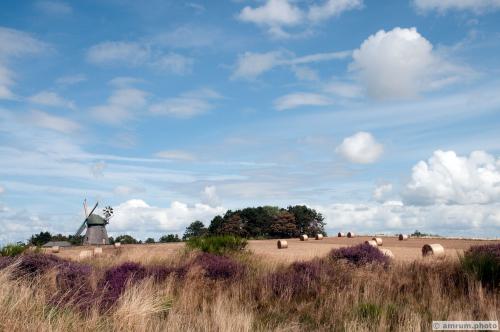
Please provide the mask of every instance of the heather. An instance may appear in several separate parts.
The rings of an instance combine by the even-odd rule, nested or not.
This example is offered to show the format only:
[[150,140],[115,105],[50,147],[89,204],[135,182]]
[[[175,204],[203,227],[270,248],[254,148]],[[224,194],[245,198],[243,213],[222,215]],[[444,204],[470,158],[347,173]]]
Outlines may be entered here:
[[370,246],[369,244],[365,243],[350,247],[345,247],[337,249],[333,249],[330,253],[329,257],[333,260],[344,260],[348,262],[358,266],[370,264],[381,264],[386,266],[390,263],[390,258],[382,253],[378,248]]
[[16,259],[0,260],[5,266],[0,272],[0,330],[101,331],[145,330],[150,331],[267,331],[271,330],[292,331],[368,331],[430,331],[432,320],[496,320],[500,311],[500,293],[498,288],[484,286],[456,260],[421,260],[409,263],[385,260],[363,245],[341,250],[334,250],[326,257],[284,264],[267,261],[260,256],[249,254],[217,255],[198,251],[188,252],[181,250],[169,260],[146,260],[147,249],[138,248],[140,255],[125,257],[122,251],[113,256],[78,262],[49,255],[24,255]]
[[485,285],[490,288],[500,287],[500,244],[489,244],[485,245],[473,246],[468,249],[460,259],[463,269],[474,276],[475,278],[479,280]]

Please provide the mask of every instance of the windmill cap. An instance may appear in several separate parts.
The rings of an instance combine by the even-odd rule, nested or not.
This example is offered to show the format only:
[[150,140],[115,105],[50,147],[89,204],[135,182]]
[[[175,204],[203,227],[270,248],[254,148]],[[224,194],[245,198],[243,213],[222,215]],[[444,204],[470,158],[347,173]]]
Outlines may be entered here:
[[100,216],[98,215],[93,214],[89,216],[86,221],[88,226],[97,225],[104,225],[106,224],[106,220]]

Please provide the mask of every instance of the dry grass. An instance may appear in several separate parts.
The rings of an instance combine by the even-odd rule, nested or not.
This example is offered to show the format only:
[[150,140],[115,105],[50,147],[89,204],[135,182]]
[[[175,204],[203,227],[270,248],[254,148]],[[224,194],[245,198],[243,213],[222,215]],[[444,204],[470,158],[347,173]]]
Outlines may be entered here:
[[[458,261],[452,257],[438,260],[432,259],[409,262],[403,260],[395,261],[387,268],[376,266],[354,267],[345,263],[321,260],[305,263],[310,275],[291,268],[287,259],[279,259],[267,253],[240,255],[235,258],[247,267],[249,272],[240,280],[212,280],[205,278],[199,268],[192,268],[184,278],[170,277],[160,283],[148,278],[128,286],[114,307],[105,313],[96,309],[83,313],[73,309],[50,305],[49,297],[55,290],[54,273],[50,272],[32,280],[13,279],[11,268],[0,270],[0,331],[269,331],[302,331],[306,330],[333,331],[428,331],[432,320],[499,320],[500,293],[488,291],[462,271]],[[187,254],[178,246],[166,255],[163,245],[130,247],[126,250],[104,250],[103,256],[89,261],[94,270],[92,278],[99,279],[106,267],[128,261],[135,261],[145,265],[158,264],[177,266],[193,259],[193,253]],[[272,251],[280,255],[288,250],[278,250],[272,240]],[[367,238],[354,238],[350,242],[363,243]],[[303,245],[328,242],[324,241],[310,241]],[[395,251],[391,245],[385,246],[387,239],[384,239],[384,247]],[[322,255],[323,250],[316,250],[313,255]],[[412,248],[420,251],[419,243]],[[69,254],[66,249],[60,255]]]

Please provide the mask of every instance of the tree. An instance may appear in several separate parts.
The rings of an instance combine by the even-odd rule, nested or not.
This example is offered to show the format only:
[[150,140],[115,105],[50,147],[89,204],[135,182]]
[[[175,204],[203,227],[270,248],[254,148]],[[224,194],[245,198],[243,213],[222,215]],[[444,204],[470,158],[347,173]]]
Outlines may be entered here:
[[207,234],[208,230],[204,225],[202,222],[197,220],[192,223],[187,227],[182,239],[186,240],[193,237],[198,237],[203,236]]
[[273,220],[269,228],[269,235],[272,237],[277,237],[284,238],[295,237],[299,235],[298,229],[295,223],[295,216],[291,213],[285,210],[283,210],[273,218]]
[[161,238],[160,236],[159,242],[162,243],[177,242],[181,242],[181,240],[177,234],[169,234],[165,235],[164,234]]
[[[208,230],[209,234],[214,235],[219,235],[220,233],[219,231],[222,226],[224,222],[224,218],[218,215],[212,219],[212,220],[208,228]],[[231,212],[230,209],[226,214]]]
[[48,232],[41,232],[38,234],[32,235],[30,239],[29,240],[29,244],[37,246],[41,246],[45,244],[50,241],[51,241],[52,237],[52,235]]
[[324,222],[324,217],[319,213],[313,209],[311,209],[304,205],[298,205],[296,206],[290,206],[287,208],[288,212],[292,213],[295,217],[297,227],[300,234],[306,234],[310,235],[321,234],[326,235],[326,232],[324,230],[325,223]]
[[145,241],[145,243],[149,244],[154,243],[155,243],[155,240],[152,238],[147,238]]
[[137,244],[138,242],[136,239],[129,235],[119,235],[121,236],[117,236],[114,240],[114,242],[119,242],[123,244]]
[[225,235],[232,235],[241,237],[245,237],[249,235],[248,234],[244,227],[243,221],[239,214],[235,213],[225,221],[223,225],[221,226],[219,230],[220,234]]

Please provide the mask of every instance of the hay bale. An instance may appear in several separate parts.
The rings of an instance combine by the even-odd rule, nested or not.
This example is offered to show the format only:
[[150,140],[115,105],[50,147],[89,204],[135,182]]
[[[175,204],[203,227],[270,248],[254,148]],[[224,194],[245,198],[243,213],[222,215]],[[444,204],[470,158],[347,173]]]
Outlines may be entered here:
[[302,235],[300,235],[300,241],[307,241],[308,240],[308,236],[304,234]]
[[424,257],[429,256],[436,256],[436,257],[440,256],[444,256],[445,253],[444,248],[441,244],[425,244],[422,248],[422,254]]
[[338,237],[345,237],[346,235],[346,234],[342,232],[338,232]]
[[383,239],[379,237],[373,237],[372,240],[376,242],[378,246],[382,246],[383,244]]
[[398,237],[400,241],[407,240],[408,240],[409,236],[406,234],[399,234],[399,235]]
[[391,250],[384,248],[380,248],[379,250],[386,256],[391,257],[389,258],[394,258],[394,255]]
[[93,251],[91,250],[84,250],[80,251],[79,255],[79,259],[81,260],[83,259],[92,258],[93,254]]
[[114,242],[114,246],[115,248],[119,248],[121,245],[121,243],[120,242],[116,242],[115,244]]
[[60,247],[58,246],[52,246],[51,248],[51,252],[54,253],[59,253],[60,249]]
[[324,236],[321,234],[316,234],[315,239],[316,240],[322,240]]
[[103,251],[104,250],[100,247],[96,247],[95,249],[94,247],[93,254],[97,256],[99,255],[102,255]]
[[278,249],[284,249],[288,248],[288,244],[286,240],[279,240],[278,239],[277,244]]
[[352,238],[356,236],[355,235],[353,232],[348,232],[347,235],[348,238]]
[[369,245],[374,247],[378,247],[378,245],[376,241],[372,240],[367,240],[369,241],[365,241],[365,244],[369,244]]

